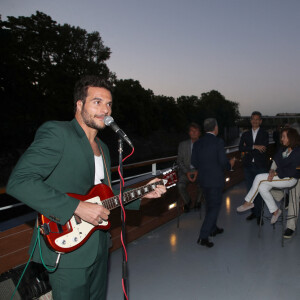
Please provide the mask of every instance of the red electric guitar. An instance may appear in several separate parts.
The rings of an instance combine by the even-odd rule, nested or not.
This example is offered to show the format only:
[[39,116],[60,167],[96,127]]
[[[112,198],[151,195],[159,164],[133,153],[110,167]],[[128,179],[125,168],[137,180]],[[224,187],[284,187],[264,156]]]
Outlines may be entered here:
[[[46,243],[50,248],[59,253],[67,253],[75,250],[85,243],[94,231],[99,229],[102,230],[108,230],[110,227],[110,221],[104,221],[97,226],[95,226],[81,219],[75,215],[64,225],[61,225],[47,218],[44,215],[40,214],[38,216],[41,233],[43,234]],[[98,184],[91,188],[87,195],[80,195],[72,193],[68,193],[68,195],[79,200],[102,205],[107,209],[112,210],[120,206],[119,200],[119,196],[114,196],[112,191],[106,184]],[[177,177],[174,170],[169,170],[163,173],[163,177],[160,181],[137,188],[136,188],[124,193],[123,197],[125,205],[126,204],[137,199],[154,190],[157,185],[165,185],[167,189],[176,185]]]

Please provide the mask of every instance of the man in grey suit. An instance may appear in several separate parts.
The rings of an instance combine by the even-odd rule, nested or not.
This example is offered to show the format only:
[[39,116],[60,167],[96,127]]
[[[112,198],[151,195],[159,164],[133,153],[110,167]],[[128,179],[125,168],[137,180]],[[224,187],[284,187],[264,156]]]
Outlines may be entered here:
[[[184,141],[179,144],[177,162],[179,170],[178,173],[178,182],[177,184],[178,190],[184,202],[184,211],[188,212],[192,203],[191,198],[187,190],[188,183],[195,183],[197,176],[197,171],[191,164],[191,159],[192,149],[195,141],[199,140],[201,133],[199,125],[195,123],[191,123],[189,126],[189,133],[190,139]],[[200,208],[202,191],[198,184],[197,189],[198,189],[197,194],[197,199],[195,204],[195,208]]]

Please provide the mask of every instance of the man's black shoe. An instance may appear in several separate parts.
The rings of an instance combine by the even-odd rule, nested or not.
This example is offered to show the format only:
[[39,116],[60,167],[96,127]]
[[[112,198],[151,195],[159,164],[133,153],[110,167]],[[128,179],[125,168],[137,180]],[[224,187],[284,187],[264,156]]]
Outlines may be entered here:
[[245,219],[249,221],[255,219],[256,217],[254,213],[252,213]]
[[187,213],[191,210],[190,209],[188,205],[184,205],[184,212]]
[[209,248],[213,247],[214,245],[215,244],[211,242],[207,239],[198,239],[197,243],[200,245],[205,246]]
[[288,228],[287,228],[284,233],[284,238],[291,238],[294,232],[294,231]]
[[263,218],[262,221],[261,218],[262,217],[257,217],[257,225],[260,225],[260,219],[261,221],[261,225],[263,226],[264,224]]
[[223,228],[218,228],[217,226],[216,230],[215,230],[209,235],[213,237],[217,235],[217,234],[221,234],[225,231],[224,230]]

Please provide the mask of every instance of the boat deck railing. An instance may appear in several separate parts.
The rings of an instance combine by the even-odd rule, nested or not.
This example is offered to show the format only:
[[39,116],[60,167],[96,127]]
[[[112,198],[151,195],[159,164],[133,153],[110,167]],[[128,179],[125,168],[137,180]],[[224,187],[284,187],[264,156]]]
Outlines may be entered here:
[[[2,188],[0,197],[5,199],[1,201],[0,214],[1,219],[0,226],[0,258],[2,262],[0,266],[0,274],[26,262],[28,258],[28,249],[36,216],[36,212],[27,206],[13,198],[5,194],[5,188]],[[182,212],[182,202],[176,187],[168,190],[166,194],[160,200],[154,199],[144,199],[141,203],[140,211],[127,210],[126,224],[127,241],[130,242],[140,237],[150,231],[179,216]],[[129,164],[123,166],[125,176],[125,186],[136,187],[141,186],[147,182],[152,178],[160,176],[164,170],[176,165],[177,156],[170,156],[162,158],[150,160]],[[111,252],[122,246],[119,237],[121,223],[120,216],[120,208],[115,208],[110,214],[112,242]],[[241,160],[237,159],[233,172],[225,171],[225,190],[244,180],[243,169]],[[238,146],[225,147],[228,158],[234,157],[239,158]],[[190,184],[188,188],[193,200],[196,198],[196,184]],[[274,145],[269,145],[267,155],[271,159],[274,148]],[[117,165],[111,169],[113,176],[117,176]],[[112,184],[118,185],[119,181],[116,177]]]

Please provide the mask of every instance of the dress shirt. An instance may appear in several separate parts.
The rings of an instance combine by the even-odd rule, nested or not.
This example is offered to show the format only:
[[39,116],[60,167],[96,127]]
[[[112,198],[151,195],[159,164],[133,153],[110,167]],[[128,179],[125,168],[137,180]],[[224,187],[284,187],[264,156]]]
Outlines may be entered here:
[[[260,128],[257,128],[255,131],[252,127],[253,144],[255,143],[255,140],[258,132]],[[254,157],[252,161],[253,163],[254,161]],[[252,146],[253,148],[254,150],[254,145]]]

